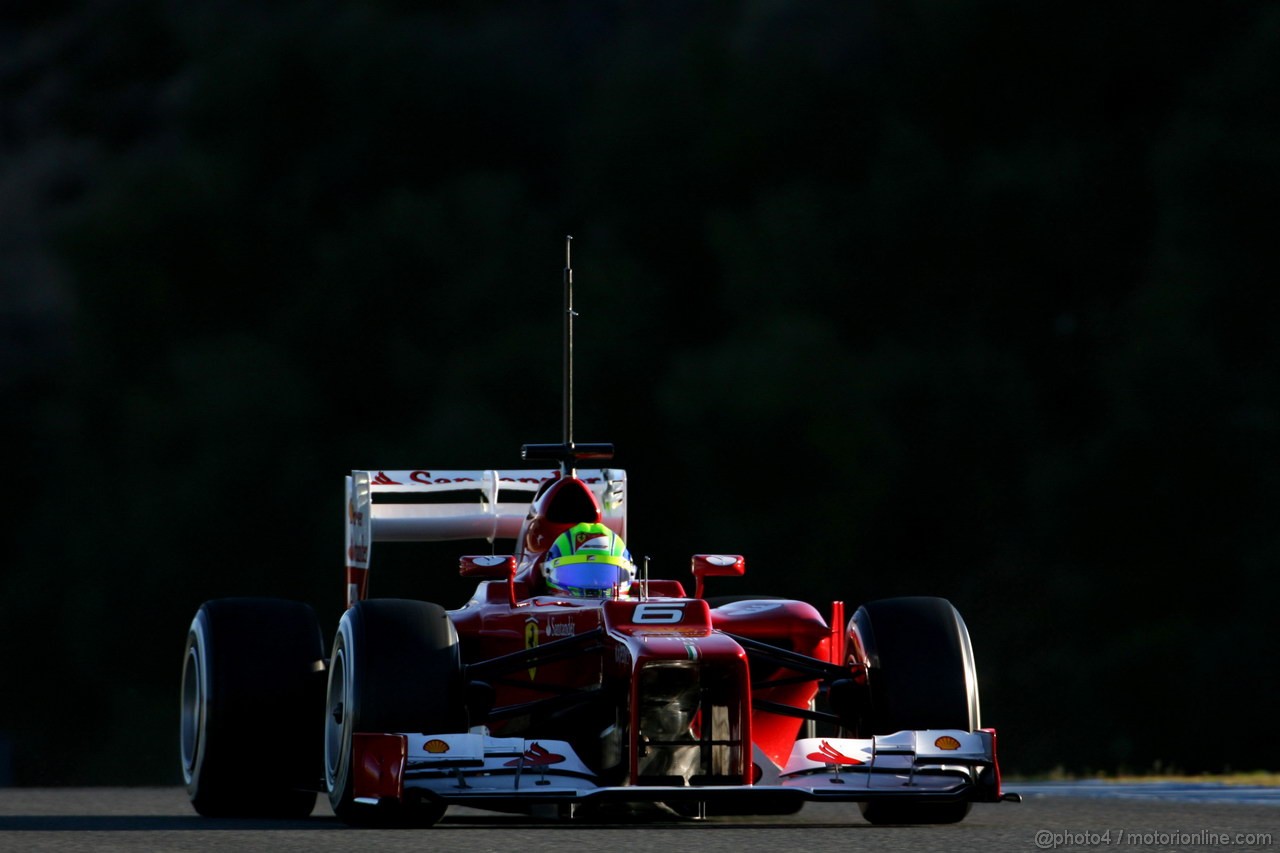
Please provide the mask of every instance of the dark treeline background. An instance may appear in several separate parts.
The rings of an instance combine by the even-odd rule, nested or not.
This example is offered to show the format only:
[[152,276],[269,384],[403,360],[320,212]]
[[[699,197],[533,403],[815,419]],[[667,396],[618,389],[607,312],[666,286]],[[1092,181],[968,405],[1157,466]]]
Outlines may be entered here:
[[[984,0],[454,3],[192,0],[27,1],[0,11],[0,404],[9,451],[0,614],[0,781],[22,784],[177,782],[178,687],[184,631],[201,600],[225,595],[285,595],[313,602],[330,632],[341,603],[341,475],[355,467],[519,467],[519,444],[559,438],[562,236],[576,235],[578,439],[615,441],[631,479],[631,544],[661,575],[685,578],[694,551],[745,553],[749,575],[714,591],[788,593],[820,605],[900,594],[943,594],[966,614],[978,657],[986,723],[999,727],[1008,772],[1278,769],[1275,605],[1280,542],[1278,217],[1280,4],[1022,3]],[[469,591],[456,576],[457,545],[375,550],[373,592],[421,595],[456,607]]]

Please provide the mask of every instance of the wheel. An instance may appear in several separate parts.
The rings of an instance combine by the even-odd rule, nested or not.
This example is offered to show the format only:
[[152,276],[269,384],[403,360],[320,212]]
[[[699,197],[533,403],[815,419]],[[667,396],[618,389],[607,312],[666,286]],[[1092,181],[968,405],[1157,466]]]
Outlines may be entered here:
[[[958,611],[946,599],[931,597],[904,597],[871,602],[858,609],[852,622],[869,660],[870,712],[861,736],[927,729],[958,729],[971,732],[980,727],[980,711],[975,662],[967,629]],[[879,802],[859,804],[864,818],[874,824],[954,823],[964,819],[970,809],[970,803]]]
[[210,601],[200,607],[188,633],[182,677],[180,744],[183,775],[194,810],[207,817],[245,816],[281,818],[306,818],[314,807],[322,766],[319,746],[324,682],[324,645],[315,611],[305,604],[277,599],[242,598]]
[[429,825],[441,819],[445,806],[426,802],[414,808],[387,805],[371,806],[354,802],[351,756],[354,732],[466,732],[467,726],[457,633],[443,608],[426,602],[394,599],[375,599],[358,602],[342,616],[331,655],[326,708],[324,747],[326,784],[334,813],[352,825],[402,824]]
[[871,710],[868,734],[889,734],[904,730],[949,728],[973,731],[980,726],[978,687],[973,653],[967,629],[959,613],[945,598],[909,597],[870,602],[859,609],[852,620],[868,658]]

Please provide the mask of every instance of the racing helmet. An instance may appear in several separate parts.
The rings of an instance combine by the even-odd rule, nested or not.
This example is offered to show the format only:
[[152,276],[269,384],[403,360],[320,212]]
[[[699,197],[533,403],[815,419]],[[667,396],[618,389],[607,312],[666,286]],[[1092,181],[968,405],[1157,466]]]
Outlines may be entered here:
[[603,523],[579,523],[558,536],[547,553],[543,565],[543,572],[548,588],[554,593],[576,597],[609,598],[626,594],[635,578],[635,568],[630,554],[621,537]]

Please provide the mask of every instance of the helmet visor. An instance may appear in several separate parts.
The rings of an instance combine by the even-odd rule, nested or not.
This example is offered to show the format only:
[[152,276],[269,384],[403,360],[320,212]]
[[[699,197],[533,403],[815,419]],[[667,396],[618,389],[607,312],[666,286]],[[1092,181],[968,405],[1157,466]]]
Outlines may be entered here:
[[625,558],[606,555],[593,556],[575,555],[558,559],[551,563],[549,580],[555,586],[570,592],[579,591],[606,591],[618,586],[622,592],[629,588],[631,577],[631,564]]

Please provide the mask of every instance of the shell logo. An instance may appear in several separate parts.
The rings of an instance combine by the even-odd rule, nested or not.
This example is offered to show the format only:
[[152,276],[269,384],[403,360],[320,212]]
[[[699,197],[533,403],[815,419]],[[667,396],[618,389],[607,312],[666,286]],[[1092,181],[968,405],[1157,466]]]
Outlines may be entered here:
[[934,745],[938,748],[944,750],[956,750],[960,748],[961,744],[956,738],[949,736],[942,736],[935,740]]
[[423,745],[424,752],[434,754],[440,754],[448,752],[450,747],[447,742],[437,738],[426,741]]

